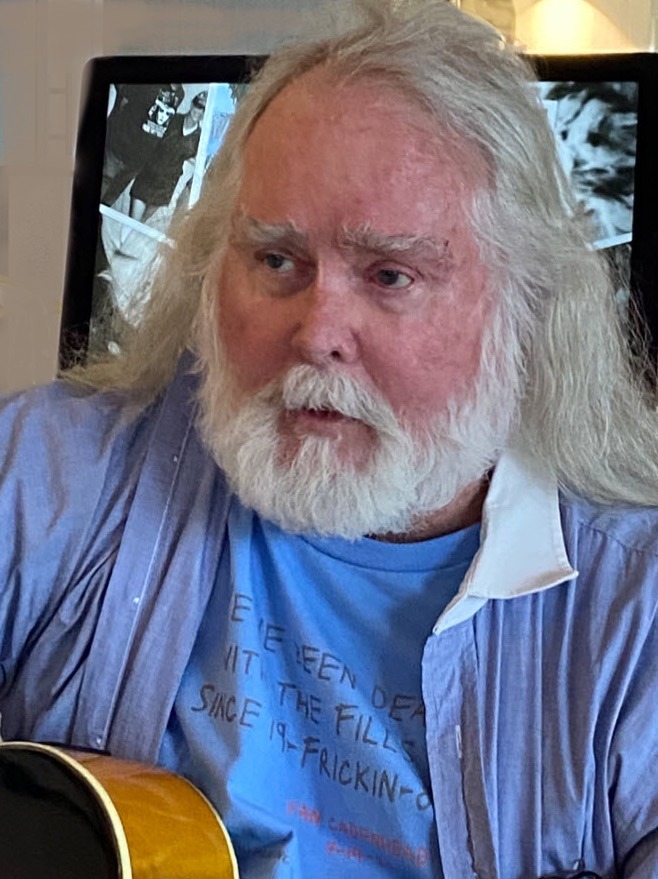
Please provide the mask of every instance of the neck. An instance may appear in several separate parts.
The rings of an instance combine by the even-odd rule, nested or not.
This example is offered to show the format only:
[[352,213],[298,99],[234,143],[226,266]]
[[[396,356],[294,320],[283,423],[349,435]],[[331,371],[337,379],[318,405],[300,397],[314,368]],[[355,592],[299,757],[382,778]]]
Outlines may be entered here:
[[445,506],[433,512],[424,515],[413,522],[409,530],[403,533],[386,533],[369,535],[375,539],[387,542],[405,543],[422,541],[442,536],[462,529],[481,521],[482,511],[489,485],[489,474],[480,481],[471,484],[463,489]]

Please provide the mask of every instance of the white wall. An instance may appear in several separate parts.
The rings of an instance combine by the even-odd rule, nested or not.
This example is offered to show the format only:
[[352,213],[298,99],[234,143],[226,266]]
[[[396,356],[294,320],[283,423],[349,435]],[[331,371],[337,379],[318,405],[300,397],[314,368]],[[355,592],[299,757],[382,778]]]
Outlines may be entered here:
[[516,0],[516,34],[518,42],[538,52],[555,53],[642,51],[649,49],[652,41],[652,0],[573,0]]
[[[5,149],[4,174],[0,175],[0,392],[48,380],[54,375],[67,235],[74,141],[82,69],[87,58],[97,54],[156,52],[268,52],[283,38],[296,31],[303,11],[315,11],[324,0],[121,0],[0,0],[0,101]],[[624,36],[625,48],[647,49],[651,38],[651,0],[596,0],[596,5]],[[531,0],[515,0],[518,23],[529,20]],[[8,204],[8,254],[3,253],[3,203]]]

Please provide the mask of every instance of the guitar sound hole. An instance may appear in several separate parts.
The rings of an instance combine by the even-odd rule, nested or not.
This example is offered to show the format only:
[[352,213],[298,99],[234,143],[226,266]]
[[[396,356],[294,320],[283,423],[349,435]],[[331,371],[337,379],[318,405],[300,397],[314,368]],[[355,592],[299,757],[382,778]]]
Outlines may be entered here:
[[120,876],[118,859],[114,847],[108,820],[99,807],[92,793],[65,767],[46,754],[1,749],[0,754],[0,876],[7,879],[116,879]]

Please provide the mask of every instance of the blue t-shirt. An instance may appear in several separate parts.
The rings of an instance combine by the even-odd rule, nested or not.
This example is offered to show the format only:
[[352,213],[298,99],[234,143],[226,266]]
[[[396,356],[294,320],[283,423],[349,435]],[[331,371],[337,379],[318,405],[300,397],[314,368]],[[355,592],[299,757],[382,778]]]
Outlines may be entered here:
[[479,526],[416,544],[395,544],[366,539],[355,542],[290,535],[234,502],[228,514],[228,536],[213,593],[180,687],[160,755],[160,763],[189,777],[217,806],[233,839],[242,879],[285,879],[313,876],[368,879],[389,875],[404,879],[441,876],[430,788],[421,684],[421,656],[435,620],[454,595],[479,546]]

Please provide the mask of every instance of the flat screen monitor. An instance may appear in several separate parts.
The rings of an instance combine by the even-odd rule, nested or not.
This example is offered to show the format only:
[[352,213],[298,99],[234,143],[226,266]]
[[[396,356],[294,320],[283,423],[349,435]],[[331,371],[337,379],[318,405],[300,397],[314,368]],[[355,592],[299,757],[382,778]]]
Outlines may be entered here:
[[[60,342],[60,366],[69,366],[74,352],[113,350],[117,342],[107,335],[108,315],[131,322],[139,320],[139,280],[147,272],[161,246],[167,246],[169,224],[196,201],[209,162],[221,144],[226,127],[248,84],[251,74],[264,62],[262,57],[175,56],[145,57],[94,58],[88,65],[78,136]],[[617,302],[626,316],[631,297],[648,338],[654,363],[658,340],[658,114],[658,58],[648,54],[534,57],[530,58],[540,80],[538,89],[556,139],[558,151],[580,210],[590,224],[592,246],[606,251],[618,274]]]

